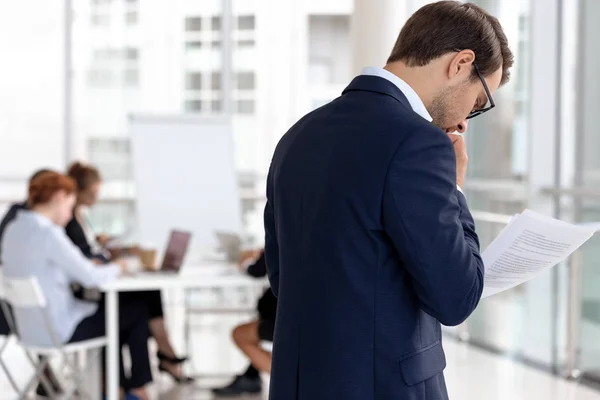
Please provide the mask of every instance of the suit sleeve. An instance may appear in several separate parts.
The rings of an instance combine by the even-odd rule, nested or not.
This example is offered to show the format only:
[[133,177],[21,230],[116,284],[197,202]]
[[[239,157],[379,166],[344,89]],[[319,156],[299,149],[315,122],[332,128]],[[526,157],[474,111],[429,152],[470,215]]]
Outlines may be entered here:
[[271,166],[267,179],[267,203],[265,207],[264,217],[265,235],[265,248],[264,253],[267,271],[272,291],[275,296],[279,296],[279,247],[277,239],[274,205],[273,176],[273,166]]
[[461,324],[474,310],[480,300],[484,283],[484,266],[479,251],[479,243],[472,217],[468,209],[464,195],[456,189],[456,158],[451,142],[445,135],[437,130],[432,129],[412,133],[402,144],[396,152],[389,168],[384,192],[383,207],[384,226],[413,282],[413,288],[421,303],[422,309],[445,325],[450,326]]

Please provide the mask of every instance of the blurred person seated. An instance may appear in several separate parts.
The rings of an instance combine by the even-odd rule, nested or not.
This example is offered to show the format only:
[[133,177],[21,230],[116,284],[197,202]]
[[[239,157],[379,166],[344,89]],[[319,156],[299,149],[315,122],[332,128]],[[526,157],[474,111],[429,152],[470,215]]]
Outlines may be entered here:
[[[24,210],[28,208],[27,203],[27,199],[22,202],[12,204],[0,223],[0,244],[4,236],[5,231],[8,224],[14,220],[19,210]],[[48,169],[40,169],[31,176],[29,180],[29,185],[36,178],[42,174],[46,172],[52,171]],[[2,259],[1,254],[1,245],[0,248],[0,260]]]
[[[73,180],[56,172],[49,171],[39,175],[30,182],[27,209],[19,210],[13,222],[8,225],[2,245],[3,273],[7,278],[36,277],[48,302],[46,307],[54,332],[44,324],[44,316],[35,309],[15,309],[14,313],[24,341],[37,346],[56,346],[54,339],[66,344],[105,336],[105,309],[103,300],[98,304],[82,301],[74,297],[70,287],[70,282],[80,282],[89,287],[99,287],[115,279],[127,269],[124,262],[114,263],[99,267],[86,258],[65,234],[64,227],[72,218],[72,212],[76,199],[76,185]],[[147,343],[148,331],[148,313],[145,305],[139,300],[120,303],[119,316],[121,345],[128,344],[132,362],[130,377],[126,379],[122,359],[120,363],[122,389],[130,392],[130,398],[149,399],[145,387],[152,379]]]
[[[2,259],[1,255],[2,243],[5,231],[8,225],[16,218],[18,211],[28,209],[27,200],[17,203],[11,205],[9,209],[0,222],[0,265],[2,265]],[[62,389],[60,384],[49,366],[44,369],[44,375],[52,387],[53,391],[56,393],[61,393]],[[0,335],[10,335],[10,328],[2,307],[0,307]],[[40,169],[31,176],[29,180],[29,184],[43,173],[52,171],[49,169]],[[47,392],[44,386],[40,383],[36,389],[36,393],[41,396],[46,396]]]
[[136,255],[139,250],[137,246],[127,247],[117,247],[105,248],[113,238],[109,235],[100,233],[96,236],[86,216],[86,209],[90,208],[96,204],[102,183],[102,179],[99,172],[95,167],[79,162],[75,162],[67,169],[67,175],[74,180],[77,186],[77,199],[72,220],[68,223],[66,228],[67,234],[73,242],[84,254],[87,258],[96,259],[102,262],[107,262],[112,259],[131,254]]
[[[77,197],[73,212],[73,217],[67,225],[66,230],[67,235],[86,257],[94,260],[99,263],[118,260],[120,256],[127,254],[137,254],[138,250],[136,246],[129,248],[114,248],[107,252],[103,247],[110,238],[110,236],[102,234],[96,237],[85,217],[84,209],[93,207],[97,202],[102,183],[101,174],[94,166],[76,162],[69,167],[67,174],[76,183]],[[122,293],[119,298],[130,298],[139,299],[145,303],[148,309],[150,334],[156,341],[158,348],[157,356],[159,360],[159,370],[168,374],[178,383],[191,383],[193,379],[182,374],[181,365],[188,357],[178,357],[175,352],[170,340],[165,324],[161,293],[159,290],[154,291],[145,291]]]
[[[247,356],[251,363],[244,373],[236,377],[229,385],[211,390],[217,396],[233,396],[245,394],[254,394],[262,392],[262,383],[259,371],[270,373],[271,369],[271,353],[262,348],[260,342],[265,341],[273,342],[277,305],[277,299],[273,294],[270,288],[267,288],[257,303],[258,318],[251,322],[236,327],[233,331],[233,339],[237,347]],[[264,250],[244,252],[240,258],[240,267],[253,277],[259,278],[266,276],[267,273]]]

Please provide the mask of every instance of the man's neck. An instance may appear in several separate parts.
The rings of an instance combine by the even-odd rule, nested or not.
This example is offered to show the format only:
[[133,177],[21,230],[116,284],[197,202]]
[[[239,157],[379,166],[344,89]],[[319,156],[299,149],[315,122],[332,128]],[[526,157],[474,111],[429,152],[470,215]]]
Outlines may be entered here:
[[423,67],[409,67],[401,62],[394,62],[386,65],[384,69],[397,76],[409,85],[419,97],[428,110],[435,97],[435,94],[431,88],[432,85],[428,84],[430,80],[426,78],[427,73]]

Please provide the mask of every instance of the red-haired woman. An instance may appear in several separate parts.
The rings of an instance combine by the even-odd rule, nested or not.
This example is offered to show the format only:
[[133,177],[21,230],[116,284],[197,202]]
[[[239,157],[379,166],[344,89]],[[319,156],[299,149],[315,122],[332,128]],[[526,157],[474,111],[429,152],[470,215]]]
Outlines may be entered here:
[[[103,336],[105,332],[104,305],[80,301],[74,297],[70,287],[71,282],[78,282],[88,287],[99,287],[117,278],[127,268],[124,263],[106,265],[100,268],[86,258],[65,234],[64,227],[72,219],[72,212],[76,199],[76,184],[72,179],[56,172],[45,172],[31,182],[29,187],[28,210],[19,211],[16,218],[7,228],[3,242],[3,273],[8,278],[36,277],[47,300],[47,310],[54,333],[44,323],[43,316],[33,309],[15,308],[14,313],[22,339],[29,344],[39,346],[53,346],[56,339],[65,344]],[[145,387],[152,379],[146,339],[148,334],[147,311],[143,303],[130,302],[121,306],[120,317],[121,338],[129,347],[132,360],[132,367],[127,389],[139,399],[148,399]],[[126,384],[122,372],[122,386]]]

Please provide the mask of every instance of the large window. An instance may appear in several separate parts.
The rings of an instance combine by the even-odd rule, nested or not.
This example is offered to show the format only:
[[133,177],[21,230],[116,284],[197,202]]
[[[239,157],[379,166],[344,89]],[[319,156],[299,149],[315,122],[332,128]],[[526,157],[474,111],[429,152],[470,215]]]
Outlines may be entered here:
[[[504,227],[491,213],[512,216],[527,207],[537,207],[540,201],[531,201],[534,186],[531,181],[531,113],[532,97],[530,57],[533,51],[531,29],[532,21],[531,0],[516,1],[506,0],[475,0],[475,2],[497,17],[504,29],[515,57],[511,82],[497,90],[494,95],[497,108],[470,121],[465,137],[469,155],[468,175],[464,187],[470,208],[474,215],[482,249],[486,248]],[[554,325],[550,278],[545,276],[531,285],[524,285],[512,290],[481,301],[477,310],[457,332],[461,334],[466,330],[471,341],[520,355],[547,365],[552,365],[557,339],[553,335]],[[414,10],[431,1],[412,0]],[[545,160],[535,159],[539,164]]]
[[105,27],[109,25],[110,23],[110,15],[105,13],[98,12],[91,15],[90,21],[92,26],[97,27]]
[[219,16],[214,16],[212,17],[211,18],[211,27],[213,31],[217,31],[217,32],[221,30],[221,17]]
[[191,72],[193,73],[188,73],[186,81],[186,89],[189,90],[198,91],[202,89],[202,73],[198,72]]
[[185,30],[189,32],[200,32],[202,29],[202,17],[189,17],[185,19]]
[[[189,60],[189,64],[197,66],[197,71],[186,70],[185,85],[187,93],[183,100],[183,111],[192,113],[213,114],[223,113],[224,108],[222,86],[223,75],[220,68],[215,68],[222,60],[223,50],[222,16],[217,15],[187,17],[184,21],[185,53],[185,59]],[[254,15],[243,14],[232,17],[233,29],[231,36],[233,48],[232,54],[234,75],[232,79],[232,111],[243,118],[255,115],[257,96],[257,89],[256,72],[248,67],[255,55],[256,42],[255,38],[256,20]],[[208,57],[214,59],[212,67],[205,62]]]
[[253,100],[238,100],[237,105],[237,112],[240,114],[253,114],[255,111],[255,104]]
[[254,90],[255,88],[255,73],[253,72],[238,72],[236,82],[237,80],[237,89],[240,90]]
[[314,85],[347,84],[351,73],[350,69],[351,65],[350,20],[349,16],[345,15],[323,16],[325,15],[311,15],[309,18],[309,39],[308,76],[309,84]]
[[118,139],[98,139],[90,139],[88,146],[89,161],[99,169],[103,176],[104,180],[109,181],[124,181],[132,179],[132,173],[130,141],[128,138]]
[[[477,230],[484,249],[504,226],[492,221],[488,212],[510,215],[521,211],[526,207],[578,223],[600,223],[600,138],[597,127],[597,116],[600,105],[600,80],[597,72],[600,67],[597,44],[600,3],[594,0],[563,1],[535,0],[512,2],[508,0],[477,0],[476,2],[498,17],[504,28],[515,56],[511,82],[494,94],[498,108],[471,121],[466,137],[469,154],[469,174],[466,184],[468,202],[476,218]],[[600,285],[600,241],[592,238],[568,264],[560,265],[526,284],[483,301],[464,326],[472,342],[515,354],[562,372],[564,367],[582,369],[587,377],[600,381]],[[414,0],[420,7],[425,1]],[[563,29],[556,29],[560,19]]]
[[[576,35],[576,51],[564,57],[570,61],[565,67],[566,73],[572,73],[575,78],[573,87],[569,87],[569,92],[564,94],[573,101],[564,114],[573,116],[565,126],[566,142],[570,138],[575,138],[572,159],[574,166],[574,173],[572,185],[573,191],[572,200],[573,212],[578,222],[599,224],[600,220],[600,134],[598,127],[598,111],[600,107],[600,55],[597,50],[600,27],[597,22],[600,17],[600,3],[592,0],[579,0],[574,8],[568,1],[566,7],[573,7],[574,18],[565,25],[565,33]],[[596,236],[585,246],[580,259],[581,277],[581,299],[580,362],[577,367],[594,380],[600,383],[600,343],[597,338],[600,332],[600,239]]]
[[30,2],[0,2],[0,23],[2,34],[0,41],[0,52],[3,62],[0,78],[0,160],[0,204],[22,201],[26,191],[25,183],[33,171],[42,167],[64,169],[64,150],[63,111],[64,86],[62,78],[64,73],[62,60],[64,56],[64,9],[51,2],[42,2],[37,5],[34,13]]
[[[531,137],[529,126],[529,113],[530,97],[529,77],[530,71],[528,59],[531,52],[529,27],[531,23],[530,0],[519,2],[513,7],[506,7],[506,0],[482,0],[475,2],[498,17],[510,42],[511,49],[515,56],[515,63],[511,72],[511,82],[497,90],[494,96],[497,105],[494,110],[470,121],[466,138],[469,156],[469,167],[465,187],[470,208],[476,213],[482,211],[510,215],[514,215],[529,206],[529,144]],[[553,339],[545,334],[551,330],[552,319],[548,316],[536,321],[536,325],[530,325],[524,316],[528,309],[529,299],[535,292],[539,298],[543,293],[543,288],[523,286],[485,300],[466,323],[473,342],[483,343],[507,351],[513,351],[549,365],[552,361]],[[483,218],[476,221],[482,248],[484,250],[503,228],[502,224]],[[537,337],[537,345],[533,346],[519,339],[523,336]],[[547,310],[550,316],[550,298],[548,294]]]
[[112,87],[117,88],[135,88],[140,84],[139,57],[139,49],[134,47],[114,48],[116,47],[100,47],[92,50],[92,59],[88,73],[88,84],[90,88],[95,88],[104,89]]
[[133,234],[126,240],[131,240],[134,244],[136,239],[133,229],[136,223],[135,216],[135,205],[134,201],[128,200],[120,200],[116,201],[110,200],[106,200],[96,204],[89,216],[89,221],[92,229],[96,232],[117,236],[125,234]]
[[221,90],[221,73],[218,71],[213,71],[211,74],[211,89],[215,91],[217,91]]
[[237,21],[238,23],[238,29],[241,31],[250,31],[255,29],[255,16],[251,15],[246,15],[242,16],[239,16]]

